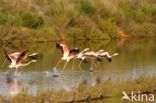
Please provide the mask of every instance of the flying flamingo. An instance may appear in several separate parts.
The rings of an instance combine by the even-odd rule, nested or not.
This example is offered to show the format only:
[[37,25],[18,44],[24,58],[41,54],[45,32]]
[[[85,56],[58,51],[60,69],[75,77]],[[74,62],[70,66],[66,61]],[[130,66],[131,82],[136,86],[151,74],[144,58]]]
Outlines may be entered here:
[[112,61],[112,57],[117,56],[118,56],[118,53],[115,53],[111,55],[107,52],[103,52],[99,54],[98,57],[101,58],[106,58],[110,63]]
[[104,52],[104,50],[100,49],[100,50],[96,52],[92,51],[89,51],[89,48],[87,48],[85,49],[81,52],[78,54],[77,54],[76,58],[82,59],[81,60],[81,61],[79,65],[79,67],[81,70],[82,72],[81,66],[82,62],[87,58],[91,59],[91,66],[90,70],[93,71],[93,65],[95,62],[95,60],[100,61],[102,60],[100,59],[104,57],[110,62],[113,60],[111,59],[113,56],[117,56],[119,54],[117,53],[116,53],[112,55],[111,56],[108,52]]
[[17,52],[9,54],[8,55],[5,51],[5,54],[7,58],[7,61],[8,59],[11,63],[9,66],[10,69],[6,72],[8,72],[14,68],[15,68],[15,71],[18,71],[18,68],[21,67],[26,66],[32,63],[33,62],[37,62],[35,61],[37,60],[33,59],[27,63],[23,64],[22,62],[23,62],[29,57],[31,57],[32,58],[35,54],[28,55],[28,50],[25,50],[27,51],[23,51],[22,53]]
[[[65,44],[61,43],[57,43],[56,46],[57,48],[61,49],[62,53],[63,53],[63,57],[61,58],[53,69],[56,70],[57,66],[59,65],[62,60],[65,60],[66,62],[64,66],[63,67],[61,74],[62,74],[69,61],[74,58],[79,51],[79,50],[80,49],[76,48],[69,50],[68,46]],[[74,64],[74,63],[73,62],[73,64]]]
[[100,58],[98,57],[101,52],[103,52],[103,50],[100,50],[96,52],[92,51],[89,51],[89,48],[85,48],[84,50],[76,55],[76,58],[81,59],[81,62],[79,63],[79,67],[82,72],[81,66],[82,62],[86,59],[88,58],[91,59],[91,67],[93,67],[94,59],[98,59],[96,60],[100,61]]

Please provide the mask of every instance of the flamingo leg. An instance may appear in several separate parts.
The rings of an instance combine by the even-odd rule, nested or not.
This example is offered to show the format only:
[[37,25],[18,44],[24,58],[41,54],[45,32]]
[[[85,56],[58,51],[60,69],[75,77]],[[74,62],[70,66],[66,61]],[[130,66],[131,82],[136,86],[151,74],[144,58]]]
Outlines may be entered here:
[[5,74],[9,75],[9,72],[14,68],[11,68],[5,72],[7,73]]
[[72,70],[74,69],[74,60],[73,58]]
[[5,59],[1,66],[2,68],[4,66],[7,59],[5,57]]
[[69,61],[67,61],[63,67],[62,72],[61,70],[61,74],[62,74],[67,65]]
[[94,69],[94,59],[95,58],[91,59],[91,62],[90,71],[93,71]]
[[18,72],[19,71],[17,67],[15,70],[15,72]]
[[82,83],[82,81],[85,75],[87,75],[87,73],[83,73],[85,74],[81,74],[79,79],[78,80],[78,84]]
[[83,59],[79,64],[79,68],[81,72],[84,72],[84,70],[82,70],[81,65],[83,61]]
[[62,59],[60,59],[57,63],[54,68],[57,68],[60,63],[61,63]]

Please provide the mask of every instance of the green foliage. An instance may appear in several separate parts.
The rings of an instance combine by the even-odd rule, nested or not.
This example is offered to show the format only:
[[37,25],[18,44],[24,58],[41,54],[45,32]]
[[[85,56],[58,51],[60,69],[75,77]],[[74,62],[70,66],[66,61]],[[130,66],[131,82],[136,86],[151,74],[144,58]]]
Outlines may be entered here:
[[8,17],[5,13],[1,12],[0,13],[0,24],[7,24],[8,22]]
[[83,30],[82,32],[81,28],[77,27],[72,27],[68,29],[66,33],[67,34],[71,37],[70,38],[74,39],[75,38],[79,38],[80,40],[80,36],[78,35],[83,35]]
[[[118,30],[124,31],[129,36],[134,36],[138,37],[142,36],[146,37],[151,36],[155,36],[156,18],[156,5],[154,0],[97,0],[99,1],[93,0],[45,0],[47,1],[39,0],[34,0],[36,1],[31,0],[27,1],[23,0],[16,0],[12,2],[8,0],[0,0],[0,25],[7,25],[15,27],[20,30],[21,28],[28,31],[21,31],[21,35],[20,33],[21,38],[26,36],[21,36],[27,34],[30,39],[36,40],[38,39],[46,41],[45,39],[50,38],[57,39],[62,37],[66,37],[74,39],[97,39],[101,38],[102,39],[106,38],[107,39],[123,37],[118,35]],[[52,32],[50,29],[52,26]],[[43,33],[45,37],[43,39]],[[27,5],[20,5],[25,4]],[[50,33],[53,32],[55,33]]]
[[99,29],[95,28],[91,28],[90,33],[88,35],[90,38],[91,39],[97,40],[95,39],[99,40],[98,39],[100,40],[105,39],[110,39],[109,35],[105,33],[100,31]]
[[106,18],[110,17],[111,15],[111,14],[107,9],[103,7],[103,9],[102,7],[100,11],[101,17]]
[[[39,28],[41,29],[37,31],[39,31],[38,34],[38,39],[40,39],[42,41],[49,41],[56,40],[60,39],[57,37],[55,29],[52,27],[42,27],[44,28]],[[39,37],[42,35],[42,38]]]
[[129,20],[134,21],[138,23],[142,23],[145,22],[146,18],[152,18],[147,16],[150,16],[150,11],[151,7],[150,7],[151,5],[147,3],[149,2],[141,1],[133,1],[135,2],[131,1],[125,1],[127,0],[123,1],[121,0],[120,5],[120,7],[124,13],[128,21]]
[[43,18],[42,17],[30,12],[22,12],[21,15],[22,21],[22,25],[26,27],[32,28],[36,28],[42,25],[43,23]]
[[118,33],[115,32],[117,31],[116,28],[117,28],[116,25],[116,21],[115,23],[114,19],[110,18],[108,19],[100,19],[99,21],[99,25],[103,32],[105,33],[112,38],[116,38],[117,36],[118,35],[114,35]]
[[81,12],[82,10],[82,12],[87,14],[92,15],[94,14],[96,10],[95,9],[91,3],[90,0],[80,0],[79,3],[80,8],[79,6],[80,10]]
[[130,29],[126,31],[130,31],[133,35],[133,36],[138,37],[151,37],[155,36],[156,30],[153,28],[156,28],[156,26],[151,24],[151,25],[145,23],[141,25],[139,24],[131,24],[133,25],[129,27]]
[[49,7],[50,5],[48,12],[49,15],[51,15],[51,22],[53,23],[52,25],[54,28],[56,32],[59,37],[63,35],[61,34],[64,34],[69,26],[74,25],[77,21],[77,19],[79,15],[79,13],[76,9],[74,5],[74,3],[69,0],[52,0],[54,1],[48,3],[50,3]]
[[151,15],[152,19],[151,17],[151,22],[152,22],[156,23],[156,4],[152,4],[154,5],[151,5],[150,9],[151,7],[150,11]]

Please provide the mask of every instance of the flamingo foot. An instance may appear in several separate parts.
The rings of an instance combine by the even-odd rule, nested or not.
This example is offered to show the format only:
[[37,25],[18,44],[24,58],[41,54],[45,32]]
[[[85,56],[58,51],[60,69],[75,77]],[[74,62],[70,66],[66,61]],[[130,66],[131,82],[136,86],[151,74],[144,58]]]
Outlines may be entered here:
[[53,68],[53,77],[58,77],[60,73],[59,72],[56,68]]
[[52,70],[51,68],[43,73],[47,74],[45,75],[48,76],[51,74],[58,74],[58,71],[55,66]]
[[95,69],[91,67],[89,71],[89,72],[93,72],[94,70]]
[[14,76],[22,76],[22,75],[19,71],[15,71],[14,74]]
[[45,77],[48,77],[50,73],[50,71],[46,71],[42,72],[47,76]]

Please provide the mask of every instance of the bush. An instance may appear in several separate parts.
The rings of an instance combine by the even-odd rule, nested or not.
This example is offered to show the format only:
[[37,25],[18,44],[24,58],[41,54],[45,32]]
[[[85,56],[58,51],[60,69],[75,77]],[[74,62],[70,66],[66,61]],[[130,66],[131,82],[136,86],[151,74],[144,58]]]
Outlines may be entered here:
[[129,26],[129,32],[130,32],[134,35],[132,36],[141,37],[151,37],[155,36],[156,30],[153,28],[156,28],[156,26],[151,24],[147,24],[146,23],[142,24],[141,25],[139,24],[133,24]]
[[112,38],[116,38],[117,37],[117,33],[116,30],[117,32],[116,22],[111,18],[107,18],[109,19],[100,19],[99,21],[99,25],[102,31],[103,32]]
[[70,27],[68,31],[67,29],[66,35],[67,33],[73,40],[74,38],[79,39],[83,37],[81,37],[83,34],[83,30],[82,32],[81,28],[77,27],[71,27],[71,29]]
[[89,0],[80,0],[79,4],[80,10],[81,11],[87,14],[92,15],[94,14],[96,10],[93,6]]
[[93,28],[89,31],[91,32],[88,34],[91,39],[110,39],[110,37],[106,34],[103,33],[99,30],[95,28]]
[[43,18],[42,17],[30,12],[22,12],[21,15],[22,21],[22,25],[26,27],[32,28],[36,28],[43,24]]
[[132,20],[133,21],[141,23],[143,23],[145,20],[146,15],[148,11],[147,12],[147,7],[144,3],[140,1],[141,2],[137,1],[132,2],[134,1],[123,1],[125,2],[120,2],[120,7],[124,13],[128,21]]
[[42,41],[47,41],[54,40],[58,40],[58,35],[57,37],[56,32],[54,28],[52,27],[44,27],[39,30],[38,31],[39,38],[41,36],[43,37],[39,39],[42,39]]
[[0,13],[0,24],[4,24],[8,23],[8,17],[5,13],[1,12]]
[[156,4],[152,6],[151,7],[151,12],[150,10],[151,14],[151,18],[152,17],[151,21],[155,23],[156,23]]

